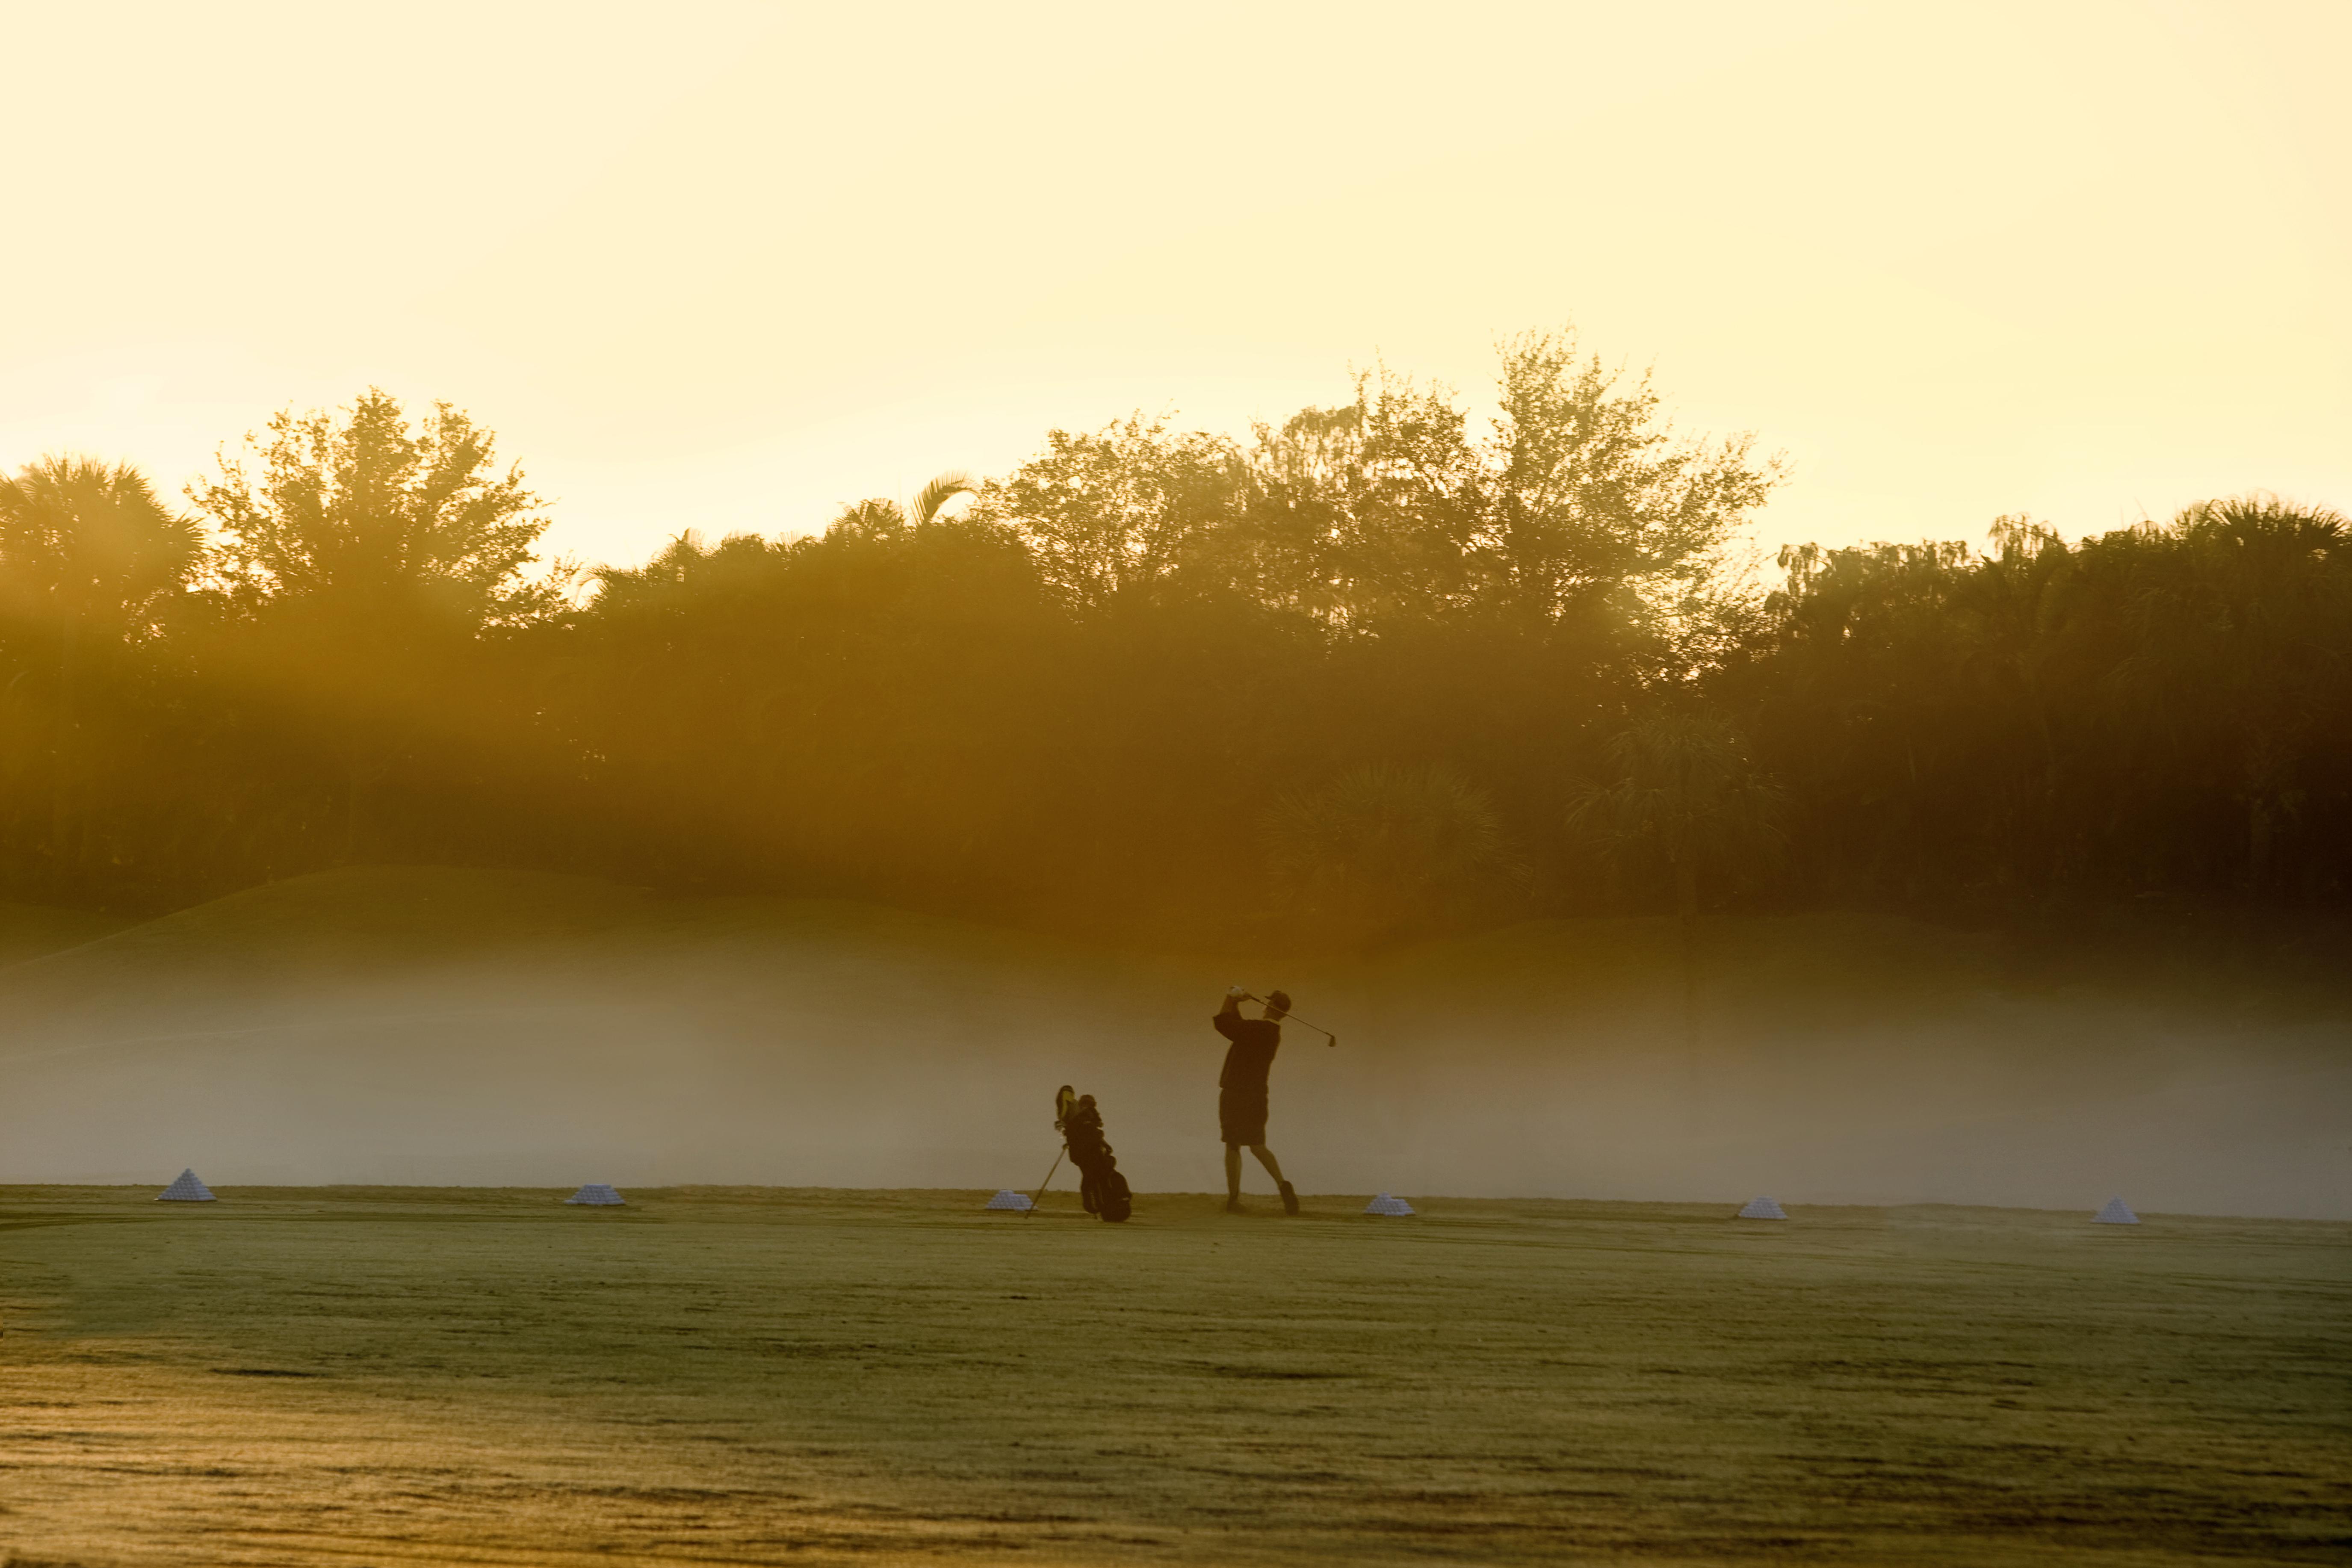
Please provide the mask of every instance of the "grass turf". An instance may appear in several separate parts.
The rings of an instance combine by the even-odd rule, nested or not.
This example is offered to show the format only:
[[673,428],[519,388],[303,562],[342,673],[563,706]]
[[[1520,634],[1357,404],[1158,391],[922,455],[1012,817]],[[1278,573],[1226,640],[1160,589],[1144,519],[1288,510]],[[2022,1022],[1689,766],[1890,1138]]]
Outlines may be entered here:
[[1034,1217],[982,1211],[982,1194],[704,1188],[633,1193],[621,1211],[562,1207],[550,1192],[381,1188],[227,1189],[217,1205],[156,1205],[151,1189],[1,1188],[0,1562],[61,1563],[1170,1563],[1529,1561],[2150,1563],[2344,1561],[2352,1534],[2352,1226],[2164,1217],[2134,1230],[2033,1211],[1801,1209],[1789,1225],[1727,1220],[1727,1206],[1433,1200],[1414,1220],[1364,1218],[1360,1196],[1229,1218],[1211,1197],[1145,1195],[1127,1227],[1089,1222],[1062,1195]]

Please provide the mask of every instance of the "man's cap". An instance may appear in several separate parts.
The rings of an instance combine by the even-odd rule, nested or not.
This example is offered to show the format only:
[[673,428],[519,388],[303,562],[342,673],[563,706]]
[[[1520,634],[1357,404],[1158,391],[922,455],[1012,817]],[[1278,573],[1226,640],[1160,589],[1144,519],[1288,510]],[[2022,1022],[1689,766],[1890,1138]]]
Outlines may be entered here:
[[1265,999],[1267,1004],[1279,1011],[1287,1013],[1290,1006],[1290,999],[1286,993],[1280,990],[1276,990],[1268,994]]

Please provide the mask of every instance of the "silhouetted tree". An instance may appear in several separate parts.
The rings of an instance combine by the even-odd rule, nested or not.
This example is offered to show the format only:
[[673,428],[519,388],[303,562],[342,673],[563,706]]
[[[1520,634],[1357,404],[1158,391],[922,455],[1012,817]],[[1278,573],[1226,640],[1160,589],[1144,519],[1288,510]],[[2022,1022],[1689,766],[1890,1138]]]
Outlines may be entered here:
[[971,477],[960,470],[947,470],[932,479],[906,503],[877,498],[852,503],[838,514],[827,531],[845,531],[874,542],[893,539],[903,533],[920,531],[939,519],[943,508],[957,497],[978,494],[978,486]]
[[1475,605],[1480,584],[1474,560],[1489,488],[1487,468],[1467,431],[1466,415],[1443,388],[1423,386],[1383,367],[1357,375],[1355,401],[1339,407],[1303,409],[1278,426],[1259,425],[1248,458],[1247,535],[1257,548],[1251,590],[1262,600],[1300,608],[1339,629],[1363,632],[1413,623],[1457,620]]
[[414,430],[396,399],[373,387],[343,413],[284,411],[270,418],[267,441],[247,437],[241,455],[219,457],[220,476],[191,484],[189,496],[225,535],[222,554],[227,575],[251,599],[330,605],[341,615],[410,616],[428,614],[469,629],[541,617],[561,607],[563,576],[523,577],[547,521],[518,468],[496,472],[494,435],[446,403],[437,403]]
[[205,558],[201,531],[194,523],[170,511],[136,469],[82,458],[52,455],[0,479],[0,611],[14,637],[45,647],[52,660],[49,854],[60,867],[76,858],[75,827],[92,783],[82,767],[79,744],[86,667],[94,659],[110,675],[120,650],[154,636],[163,601],[184,589]]
[[497,471],[493,435],[443,402],[413,427],[395,398],[372,388],[345,411],[274,415],[265,440],[248,437],[240,454],[221,453],[218,477],[191,484],[189,496],[222,531],[223,574],[253,626],[243,678],[311,712],[313,725],[334,734],[343,778],[345,858],[357,853],[366,798],[417,735],[446,719],[438,690],[461,687],[467,645],[487,628],[524,625],[559,611],[570,567],[527,579],[546,517],[517,468]]
[[1755,770],[1743,741],[1722,717],[1704,712],[1668,710],[1642,718],[1610,741],[1605,751],[1614,779],[1580,791],[1569,808],[1570,823],[1622,865],[1662,867],[1672,885],[1674,909],[1685,922],[1696,914],[1703,883],[1748,873],[1767,862],[1780,846],[1783,798],[1778,786]]
[[1753,460],[1753,437],[1738,436],[1711,441],[1677,438],[1660,413],[1660,400],[1646,374],[1631,380],[1604,367],[1596,354],[1581,359],[1570,334],[1528,333],[1503,345],[1500,411],[1486,453],[1493,496],[1476,546],[1492,596],[1510,613],[1551,620],[1598,601],[1629,596],[1656,615],[1685,614],[1715,588],[1735,531],[1780,479],[1778,459]]
[[[362,855],[583,870],[648,881],[829,892],[1173,940],[1259,926],[1258,887],[1236,891],[1233,846],[1257,843],[1305,937],[1353,941],[1428,926],[1667,903],[1693,938],[1697,910],[1746,900],[1960,910],[2054,921],[2085,900],[2343,907],[2352,897],[2352,588],[2342,516],[2256,494],[2074,542],[2021,517],[1996,520],[1987,542],[1790,548],[1777,593],[1746,588],[1736,532],[1778,477],[1746,441],[1678,437],[1646,379],[1611,370],[1556,333],[1502,343],[1496,419],[1477,428],[1452,392],[1374,367],[1339,407],[1303,409],[1239,442],[1140,417],[1068,436],[995,482],[943,474],[910,499],[851,505],[815,537],[677,536],[646,563],[601,567],[578,604],[533,559],[545,511],[467,416],[443,406],[415,421],[375,390],[338,413],[283,414],[190,491],[220,531],[213,552],[126,469],[51,458],[0,485],[0,872],[32,896],[167,904]],[[1563,811],[1560,779],[1602,781]]]
[[2183,510],[2168,528],[2145,530],[2130,572],[2128,652],[2116,667],[2115,680],[2139,704],[2142,721],[2168,742],[2168,769],[2189,763],[2187,747],[2221,772],[2216,783],[2243,811],[2243,884],[2259,894],[2271,883],[2277,836],[2299,818],[2311,794],[2306,773],[2320,737],[2341,738],[2352,723],[2352,525],[2331,509],[2293,506],[2269,495],[2203,502]]
[[1120,601],[1147,600],[1170,591],[1195,591],[1227,580],[1231,528],[1243,498],[1244,467],[1234,443],[1207,434],[1171,434],[1164,422],[1134,416],[1087,435],[1050,431],[1046,450],[982,492],[983,515],[1010,523],[1036,553],[1045,579],[1076,605],[1098,607]]

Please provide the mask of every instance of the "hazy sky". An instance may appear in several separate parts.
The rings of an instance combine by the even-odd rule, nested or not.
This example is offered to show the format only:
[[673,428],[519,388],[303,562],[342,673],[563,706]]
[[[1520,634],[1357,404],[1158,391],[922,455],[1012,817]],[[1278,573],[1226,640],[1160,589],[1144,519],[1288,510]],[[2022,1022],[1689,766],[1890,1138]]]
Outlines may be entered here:
[[68,448],[135,460],[173,489],[277,406],[343,402],[368,384],[469,408],[553,501],[559,549],[635,561],[677,530],[808,531],[849,498],[905,492],[938,468],[1006,469],[1055,425],[1087,427],[1140,406],[1228,431],[1345,394],[1347,366],[1377,357],[1483,397],[1497,333],[1572,321],[1603,354],[1650,365],[1687,427],[1753,430],[1796,468],[1760,538],[1977,538],[1995,513],[2027,510],[2077,534],[2253,486],[2352,508],[2352,142],[2340,116],[2352,5],[2176,4],[1178,5],[12,5],[0,130],[10,151],[0,290],[0,464]]

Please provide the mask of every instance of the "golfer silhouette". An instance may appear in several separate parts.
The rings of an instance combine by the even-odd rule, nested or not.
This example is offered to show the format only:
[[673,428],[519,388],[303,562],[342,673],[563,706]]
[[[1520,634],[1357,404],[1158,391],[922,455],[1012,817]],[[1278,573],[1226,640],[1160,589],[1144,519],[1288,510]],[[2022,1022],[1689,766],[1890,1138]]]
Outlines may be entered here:
[[1261,1019],[1244,1018],[1239,1006],[1248,992],[1238,986],[1229,989],[1212,1024],[1230,1043],[1220,1075],[1219,1118],[1228,1189],[1227,1213],[1244,1212],[1241,1198],[1241,1151],[1245,1145],[1276,1182],[1286,1214],[1297,1215],[1300,1207],[1294,1188],[1283,1176],[1277,1159],[1265,1143],[1269,1071],[1280,1042],[1279,1020],[1288,1014],[1289,998],[1283,991],[1272,991],[1264,1001]]

